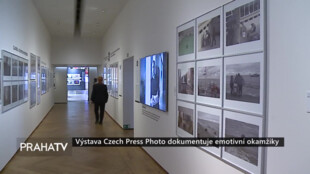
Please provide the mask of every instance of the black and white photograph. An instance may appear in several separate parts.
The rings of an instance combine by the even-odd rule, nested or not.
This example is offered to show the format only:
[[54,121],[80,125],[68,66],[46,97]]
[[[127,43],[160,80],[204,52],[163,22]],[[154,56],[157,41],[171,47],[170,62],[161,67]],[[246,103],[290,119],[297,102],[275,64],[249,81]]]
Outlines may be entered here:
[[260,62],[254,62],[252,63],[231,64],[226,66],[226,99],[229,100],[234,100],[243,102],[258,103],[259,103],[260,99]]
[[30,79],[35,80],[36,78],[36,56],[34,54],[30,54],[32,55],[29,57],[31,57],[30,62]]
[[177,39],[178,39],[177,43],[178,53],[178,62],[192,60],[196,59],[195,58],[195,20],[192,21],[182,25],[177,28],[178,34]]
[[3,59],[3,69],[4,67],[3,72],[4,70],[3,75],[4,76],[3,80],[11,80],[11,57],[9,57],[6,53],[2,53],[4,54]]
[[28,81],[24,81],[24,86],[23,84],[24,89],[24,93],[23,91],[24,97],[24,101],[28,101],[28,89],[29,89],[28,85]]
[[194,110],[194,104],[178,101],[177,111],[177,134],[182,137],[194,137],[195,133],[194,135],[195,126],[194,128],[195,119],[194,114],[195,114]]
[[196,99],[198,103],[203,103],[217,106],[221,106],[222,100],[221,102],[222,96],[221,92],[222,88],[222,58],[218,58],[218,59],[207,60],[203,61],[198,61],[197,64],[197,97]]
[[19,100],[23,101],[24,99],[24,84],[22,83],[20,83],[18,87],[19,87],[19,91],[18,100]]
[[[262,112],[263,84],[263,56],[261,52],[257,54],[245,55],[225,58],[225,91],[224,106],[230,107],[234,109],[258,113]],[[230,105],[233,103],[237,105]]]
[[24,80],[28,80],[29,76],[29,74],[28,69],[29,69],[28,65],[28,61],[27,61],[25,62],[24,63],[24,67],[23,65],[24,70],[23,71],[24,75],[22,76],[24,76]]
[[224,8],[225,28],[226,35],[225,40],[225,52],[229,53],[234,50],[234,52],[237,51],[235,46],[237,46],[244,51],[251,51],[263,49],[262,47],[263,43],[262,44],[263,36],[263,13],[261,13],[263,5],[263,1],[259,0],[248,0],[244,1],[235,1],[226,5]]
[[[221,136],[221,126],[222,118],[221,120],[222,111],[219,109],[217,109],[200,105],[196,105],[196,124],[197,122],[196,129],[197,127],[196,136],[198,138],[220,138]],[[220,156],[221,151],[221,147],[201,147],[205,150],[214,154],[218,156]]]
[[32,80],[31,82],[30,80],[30,108],[34,107],[36,104],[36,95],[37,97],[36,88],[36,81]]
[[17,77],[18,76],[19,62],[17,59],[14,58],[16,58],[15,55],[13,59],[12,57],[12,75],[13,77]]
[[18,101],[18,95],[19,85],[17,84],[12,84],[12,103],[14,103]]
[[197,59],[204,58],[208,58],[222,55],[222,8],[218,8],[198,18],[197,19]]
[[188,62],[190,63],[178,64],[178,98],[180,99],[194,101],[195,87],[195,62]]
[[[235,137],[238,138],[257,137],[261,137],[262,133],[262,118],[247,115],[228,111],[224,111],[224,138],[231,138]],[[231,147],[225,146],[227,147],[223,147],[223,158],[231,161],[232,162],[240,165],[240,167],[244,168],[252,172],[259,169],[260,164],[261,160],[260,158],[261,154],[261,147],[249,147],[245,146],[235,147]]]
[[11,85],[5,85],[4,83],[3,90],[3,97],[4,95],[3,100],[3,106],[7,106],[11,104],[12,103],[11,100]]
[[18,69],[19,75],[19,77],[23,77],[24,75],[24,71],[23,73],[24,67],[23,68],[24,64],[23,61],[19,61],[19,67],[18,65],[19,71]]

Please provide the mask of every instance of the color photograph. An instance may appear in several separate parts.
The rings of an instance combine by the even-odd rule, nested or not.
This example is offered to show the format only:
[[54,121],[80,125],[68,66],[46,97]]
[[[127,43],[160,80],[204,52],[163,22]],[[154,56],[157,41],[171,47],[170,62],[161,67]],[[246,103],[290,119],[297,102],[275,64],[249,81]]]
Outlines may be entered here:
[[194,27],[191,27],[178,33],[179,41],[179,56],[181,56],[189,54],[194,53]]
[[218,66],[205,66],[203,67],[198,67],[198,96],[210,97],[215,98],[220,98],[220,78],[221,74],[220,69],[222,67]]
[[193,135],[193,113],[194,113],[193,109],[188,108],[180,106],[178,106],[178,127],[182,129],[192,135]]

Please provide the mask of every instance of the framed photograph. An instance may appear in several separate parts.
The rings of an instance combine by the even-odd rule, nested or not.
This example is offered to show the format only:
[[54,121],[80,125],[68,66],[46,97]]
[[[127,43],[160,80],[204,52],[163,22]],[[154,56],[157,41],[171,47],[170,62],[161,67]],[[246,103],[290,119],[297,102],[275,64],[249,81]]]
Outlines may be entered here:
[[28,60],[25,60],[24,62],[23,71],[24,75],[23,73],[23,80],[28,80],[29,76],[29,71],[28,73],[29,69]]
[[259,114],[263,114],[263,108],[264,94],[263,96],[264,88],[264,68],[263,53],[256,53],[258,54],[253,54],[231,57],[225,58],[224,63],[224,108],[228,108],[232,109]]
[[[240,138],[245,137],[262,137],[262,118],[228,111],[224,111],[224,115],[223,119],[224,123],[224,137],[235,137]],[[261,163],[262,147],[251,147],[241,146],[239,147],[223,147],[223,159],[228,161],[247,171],[251,173],[260,173],[261,169]]]
[[181,102],[183,101],[177,101],[177,135],[181,137],[194,137],[195,133],[195,105],[191,103]]
[[177,85],[178,83],[177,90],[178,91],[177,98],[179,99],[186,100],[194,102],[195,100],[195,62],[190,62],[186,63],[178,64],[178,74]]
[[189,22],[178,27],[177,30],[178,35],[177,36],[177,53],[178,57],[177,61],[180,62],[194,60],[195,58],[195,42],[196,44],[195,37],[195,20],[193,20]]
[[[196,129],[196,137],[199,138],[220,138],[222,134],[221,130],[222,130],[221,124],[222,122],[222,111],[219,109],[212,108],[199,105],[197,105],[196,108],[196,124],[197,122]],[[219,157],[221,156],[221,147],[200,147],[207,151]]]
[[244,53],[256,51],[262,51],[264,42],[264,11],[263,6],[264,8],[263,0],[241,0],[237,1],[234,1],[224,6],[224,30],[226,34],[224,38],[224,55],[233,54]]
[[3,51],[2,50],[3,58],[3,80],[11,80],[12,73],[11,72],[11,67],[12,67],[11,65],[12,61],[11,54],[7,52]]
[[18,77],[19,80],[23,80],[24,78],[24,63],[21,58],[19,61],[18,72],[19,79]]
[[19,92],[19,82],[15,81],[10,83],[12,83],[11,87],[12,85],[12,104],[15,104],[16,106],[16,102],[20,101],[19,100],[18,96]]
[[199,103],[207,104],[221,107],[222,105],[222,61],[223,63],[222,58],[217,58],[219,59],[214,59],[202,61],[197,61],[197,76],[196,74],[197,80],[197,93],[196,102]]
[[202,16],[197,19],[197,24],[196,28],[197,32],[197,39],[196,43],[197,47],[197,59],[214,57],[221,56],[223,55],[222,50],[222,40],[223,32],[222,28],[223,24],[222,15],[222,8],[218,8],[218,9],[212,11]]
[[41,100],[41,60],[39,56],[37,56],[37,78],[38,76],[37,81],[37,105],[39,105]]
[[11,83],[10,81],[8,82],[3,82],[3,99],[2,112],[4,112],[12,108],[12,90]]
[[30,82],[30,108],[34,107],[36,104],[36,98],[37,94],[36,91],[36,81],[32,80]]
[[23,96],[24,94],[23,100],[24,102],[28,101],[28,89],[29,89],[28,85],[28,81],[24,81],[21,83],[24,83],[23,87],[24,87],[23,91],[24,89]]
[[30,78],[31,80],[35,80],[36,78],[36,56],[34,54],[30,54]]
[[18,76],[19,74],[18,75],[19,65],[19,61],[17,56],[13,55],[12,56],[12,61],[11,59],[12,63],[12,76],[11,80],[19,80]]

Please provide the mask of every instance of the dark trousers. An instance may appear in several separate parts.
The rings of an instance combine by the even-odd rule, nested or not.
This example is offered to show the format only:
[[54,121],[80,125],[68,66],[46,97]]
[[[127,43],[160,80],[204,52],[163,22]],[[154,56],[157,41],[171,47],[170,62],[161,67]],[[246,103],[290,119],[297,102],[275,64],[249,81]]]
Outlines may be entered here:
[[[102,123],[105,109],[105,103],[95,103],[95,108],[94,112],[95,110],[96,122]],[[98,115],[98,111],[100,107],[100,112]]]

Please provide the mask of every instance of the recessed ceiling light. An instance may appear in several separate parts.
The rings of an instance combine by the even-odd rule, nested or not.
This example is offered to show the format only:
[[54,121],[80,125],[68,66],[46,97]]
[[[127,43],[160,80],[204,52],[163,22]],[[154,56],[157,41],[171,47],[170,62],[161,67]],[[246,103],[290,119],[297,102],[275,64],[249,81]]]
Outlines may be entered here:
[[100,11],[103,13],[106,11],[102,10]]
[[96,7],[89,7],[90,10],[94,10],[94,11],[99,9]]

